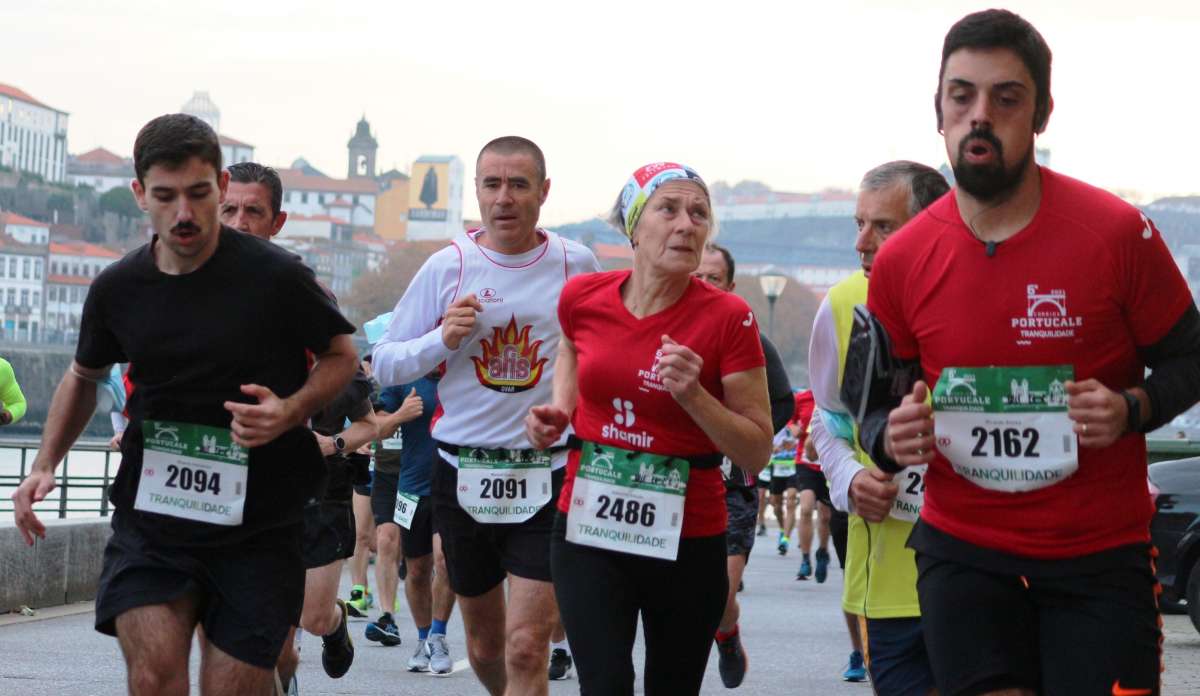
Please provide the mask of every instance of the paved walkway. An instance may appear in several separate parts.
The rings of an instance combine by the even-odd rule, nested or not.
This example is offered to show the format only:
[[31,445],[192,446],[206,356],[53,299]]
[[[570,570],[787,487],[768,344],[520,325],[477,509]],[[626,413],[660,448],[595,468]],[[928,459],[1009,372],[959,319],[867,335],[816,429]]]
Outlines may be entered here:
[[[799,560],[794,551],[783,558],[776,554],[771,537],[761,538],[747,572],[743,604],[742,630],[751,661],[751,672],[739,693],[761,696],[792,696],[798,694],[872,696],[869,684],[845,684],[839,678],[849,650],[840,611],[841,572],[834,569],[827,584],[793,580]],[[115,640],[94,632],[90,604],[42,611],[31,620],[10,616],[0,617],[0,694],[85,696],[124,694],[124,666]],[[351,620],[357,653],[353,668],[342,680],[329,680],[320,667],[320,640],[310,635],[303,636],[300,685],[303,696],[330,695],[396,696],[487,695],[466,665],[462,625],[457,613],[450,626],[449,641],[457,669],[448,677],[406,673],[404,666],[415,640],[415,630],[403,609],[399,616],[404,645],[388,649],[361,638],[366,620]],[[1166,616],[1164,696],[1200,695],[1200,637],[1185,616]],[[708,696],[731,693],[721,686],[713,653],[702,693]],[[578,681],[552,682],[550,692],[554,696],[578,693]],[[195,685],[197,657],[193,654],[192,678]],[[640,644],[634,659],[641,673]]]

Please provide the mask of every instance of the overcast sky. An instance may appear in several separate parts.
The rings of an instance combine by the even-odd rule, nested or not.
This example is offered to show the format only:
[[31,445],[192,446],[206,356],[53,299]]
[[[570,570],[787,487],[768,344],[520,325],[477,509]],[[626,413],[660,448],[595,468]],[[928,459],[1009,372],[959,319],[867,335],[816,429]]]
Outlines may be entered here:
[[[71,115],[69,145],[75,154],[100,146],[128,156],[138,127],[157,114],[177,111],[195,90],[207,90],[221,110],[224,133],[253,144],[265,164],[286,165],[301,155],[333,177],[346,175],[346,143],[364,112],[380,144],[378,165],[406,170],[420,154],[458,154],[472,178],[475,154],[489,138],[512,132],[532,138],[545,149],[553,185],[542,219],[551,224],[583,219],[606,209],[633,168],[664,158],[692,164],[707,180],[757,179],[785,192],[854,187],[865,169],[899,156],[937,165],[945,160],[932,109],[942,38],[953,21],[988,4],[937,0],[919,2],[657,2],[474,2],[443,0],[390,2],[232,1],[188,2],[0,0],[5,29],[0,49],[0,79]],[[1038,26],[1054,52],[1054,113],[1039,145],[1052,149],[1052,167],[1098,185],[1152,196],[1200,192],[1198,139],[1200,2],[1158,0],[1042,0],[1006,3]],[[466,216],[478,215],[467,185]]]

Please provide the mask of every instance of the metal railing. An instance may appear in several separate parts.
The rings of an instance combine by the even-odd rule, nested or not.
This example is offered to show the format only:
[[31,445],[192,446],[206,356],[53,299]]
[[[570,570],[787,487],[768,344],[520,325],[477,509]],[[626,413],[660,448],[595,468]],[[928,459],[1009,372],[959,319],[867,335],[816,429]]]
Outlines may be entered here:
[[[80,441],[73,446],[56,471],[56,489],[43,501],[35,505],[35,511],[46,516],[56,512],[58,518],[65,518],[69,515],[91,515],[108,516],[110,509],[108,491],[120,462],[119,452],[110,449],[107,441]],[[0,443],[0,450],[19,450],[19,468],[17,474],[0,474],[0,490],[7,491],[0,499],[0,514],[11,515],[13,504],[9,492],[20,484],[32,467],[35,452],[40,448],[41,442],[35,439],[2,439]],[[103,453],[103,467],[101,474],[71,474],[71,457],[81,452]],[[98,495],[84,493],[98,490]]]

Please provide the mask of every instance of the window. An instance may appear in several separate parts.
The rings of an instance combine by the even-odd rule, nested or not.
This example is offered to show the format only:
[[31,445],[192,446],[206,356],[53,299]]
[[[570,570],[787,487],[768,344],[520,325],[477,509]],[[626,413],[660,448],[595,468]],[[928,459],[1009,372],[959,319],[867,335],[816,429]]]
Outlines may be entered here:
[[50,275],[58,275],[58,265],[57,261],[52,260],[50,264]]
[[48,301],[53,302],[57,301],[57,290],[56,286],[50,286],[48,289]]
[[306,204],[307,204],[308,200],[308,196],[307,192],[303,192],[301,195],[301,203]]
[[32,303],[34,308],[40,307],[40,291],[34,290],[32,294]]
[[80,268],[78,263],[72,263],[72,271],[71,275],[78,276],[80,275]]
[[17,278],[17,259],[14,257],[8,257],[8,277],[13,278]]
[[16,292],[14,288],[9,288],[7,291],[7,305],[16,305]]
[[21,300],[20,304],[23,306],[28,306],[30,297],[29,296],[29,289],[21,289]]
[[41,259],[34,259],[34,280],[42,280],[42,265],[43,263]]
[[30,279],[30,269],[31,263],[29,258],[23,258],[21,263],[22,271],[22,278],[26,279]]

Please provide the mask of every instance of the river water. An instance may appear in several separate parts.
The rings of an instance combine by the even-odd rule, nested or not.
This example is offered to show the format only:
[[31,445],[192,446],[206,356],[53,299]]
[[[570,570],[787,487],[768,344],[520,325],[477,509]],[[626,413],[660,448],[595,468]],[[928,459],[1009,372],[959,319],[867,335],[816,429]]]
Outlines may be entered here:
[[[61,479],[64,472],[70,477],[67,518],[98,517],[101,504],[101,488],[106,466],[106,452],[73,449],[56,471],[60,484],[48,498],[35,506],[35,510],[47,517],[57,517],[60,509]],[[14,440],[0,438],[0,522],[11,522],[12,494],[22,473],[22,457],[24,457],[24,471],[28,471],[37,453],[37,442],[28,439]],[[109,478],[115,477],[120,460],[120,453],[110,452],[107,456]],[[107,441],[83,441],[86,445],[107,446]]]

